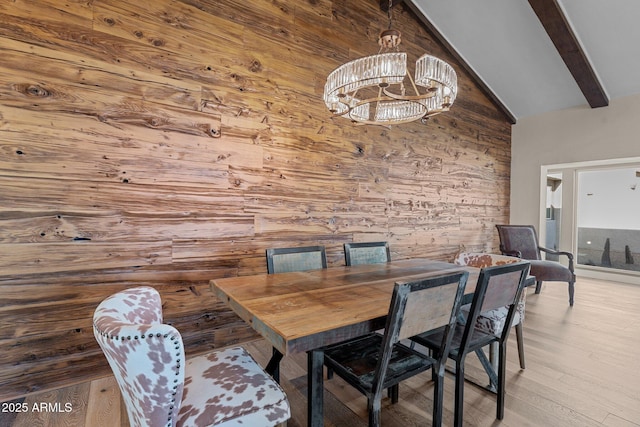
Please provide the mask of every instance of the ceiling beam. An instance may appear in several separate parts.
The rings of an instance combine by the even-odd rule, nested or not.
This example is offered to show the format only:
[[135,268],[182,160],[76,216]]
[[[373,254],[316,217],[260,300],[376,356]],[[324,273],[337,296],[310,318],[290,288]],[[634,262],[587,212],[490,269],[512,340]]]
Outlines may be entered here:
[[[492,102],[507,118],[510,124],[516,124],[516,119],[512,112],[507,108],[490,88],[447,40],[429,20],[416,5],[414,1],[406,1],[405,4],[416,16],[427,29],[445,48],[471,77],[481,90]],[[382,5],[383,0],[380,1]]]
[[531,6],[559,53],[592,109],[609,105],[609,100],[599,80],[560,6],[556,0],[528,0]]

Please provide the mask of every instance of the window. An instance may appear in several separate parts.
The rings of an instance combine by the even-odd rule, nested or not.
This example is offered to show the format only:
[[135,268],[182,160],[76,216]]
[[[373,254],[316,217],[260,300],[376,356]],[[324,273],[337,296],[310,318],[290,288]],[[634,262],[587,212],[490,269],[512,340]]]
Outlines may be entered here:
[[636,167],[630,165],[603,169],[577,170],[577,247],[576,262],[580,265],[606,269],[640,271],[640,164]]

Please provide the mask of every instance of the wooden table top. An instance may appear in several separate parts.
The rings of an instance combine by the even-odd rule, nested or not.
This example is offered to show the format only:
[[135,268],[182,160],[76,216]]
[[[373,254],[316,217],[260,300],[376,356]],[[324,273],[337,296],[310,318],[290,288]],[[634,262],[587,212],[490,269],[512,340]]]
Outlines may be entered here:
[[479,269],[426,259],[408,259],[379,264],[337,267],[310,271],[233,277],[211,280],[210,285],[212,290],[220,300],[228,304],[233,311],[250,325],[284,355],[309,350],[371,332],[384,327],[393,288],[395,281],[406,281],[456,270],[470,271],[466,292],[473,292],[478,277]]

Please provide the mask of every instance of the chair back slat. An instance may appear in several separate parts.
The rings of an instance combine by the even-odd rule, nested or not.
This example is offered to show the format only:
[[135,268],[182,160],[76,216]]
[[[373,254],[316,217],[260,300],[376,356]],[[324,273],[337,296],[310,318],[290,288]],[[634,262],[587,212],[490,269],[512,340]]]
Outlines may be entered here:
[[[477,319],[480,313],[506,306],[509,310],[504,325],[511,325],[518,305],[531,264],[527,261],[518,262],[483,268],[480,273],[468,315],[460,346],[460,353],[466,353],[475,329]],[[504,327],[498,334],[503,340],[508,337],[511,327]]]
[[345,264],[349,266],[352,265],[381,263],[389,262],[391,260],[389,246],[387,242],[364,242],[360,243],[344,243],[345,255]]
[[514,271],[489,277],[489,282],[486,290],[485,295],[480,311],[482,313],[513,304],[515,295],[517,294],[520,285],[521,271]]
[[266,250],[268,274],[270,274],[320,269],[327,268],[326,253],[324,246],[308,246],[310,247],[287,248],[274,248]]
[[445,359],[452,339],[455,321],[462,299],[468,276],[468,271],[459,271],[443,275],[407,282],[399,282],[395,284],[384,334],[383,345],[380,351],[373,384],[374,390],[380,391],[384,381],[384,377],[396,343],[402,339],[440,327],[446,326],[445,337],[442,350]]
[[436,329],[444,325],[448,324],[451,314],[451,308],[455,300],[458,290],[458,282],[455,282],[434,288],[429,288],[413,292],[407,302],[398,336],[400,340],[431,330]]
[[[489,253],[471,252],[461,252],[454,258],[454,264],[459,265],[469,266],[482,269],[488,267],[522,262],[522,259],[515,257]],[[481,313],[485,313],[490,312],[489,317],[495,316],[497,315],[486,308],[497,303],[498,297],[495,298],[489,294],[484,297],[488,301],[483,301],[483,306],[481,309]],[[520,319],[518,323],[524,319],[525,302],[526,292],[523,291],[519,302],[517,308]],[[503,305],[508,307],[508,302]],[[490,322],[491,324],[495,324],[495,322]]]

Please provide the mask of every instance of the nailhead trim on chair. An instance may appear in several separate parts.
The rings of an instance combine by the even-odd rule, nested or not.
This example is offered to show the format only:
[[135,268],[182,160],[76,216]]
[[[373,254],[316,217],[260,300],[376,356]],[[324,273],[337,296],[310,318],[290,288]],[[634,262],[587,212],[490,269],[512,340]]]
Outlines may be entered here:
[[232,426],[262,426],[273,425],[286,421],[291,416],[288,402],[283,390],[258,364],[244,348],[238,347],[225,349],[187,359],[181,335],[172,325],[163,323],[160,295],[155,288],[143,286],[124,290],[103,300],[94,312],[94,335],[111,366],[133,425],[150,425],[159,427],[219,425]]
[[[172,404],[169,408],[170,412],[167,421],[167,426],[170,427],[172,426],[172,421],[175,416],[176,415],[174,411],[175,407],[173,404],[175,404],[175,397],[177,393],[176,389],[177,390],[179,379],[175,379],[173,389],[171,402]],[[132,339],[131,336],[123,337],[110,335],[100,330],[94,322],[93,327],[100,335],[109,339],[113,339],[123,341]],[[172,335],[165,334],[163,335],[157,332],[156,337],[159,338],[168,338],[172,341],[176,341],[176,337]],[[176,371],[175,374],[177,378],[180,374],[181,363],[180,359],[177,359]],[[176,355],[179,356],[180,354],[179,349],[180,351],[179,340],[174,348],[174,349],[178,351]],[[135,335],[133,339],[137,340],[140,339],[145,339],[145,336],[144,334],[139,337]],[[146,338],[151,339],[155,336],[153,334],[149,334]]]

